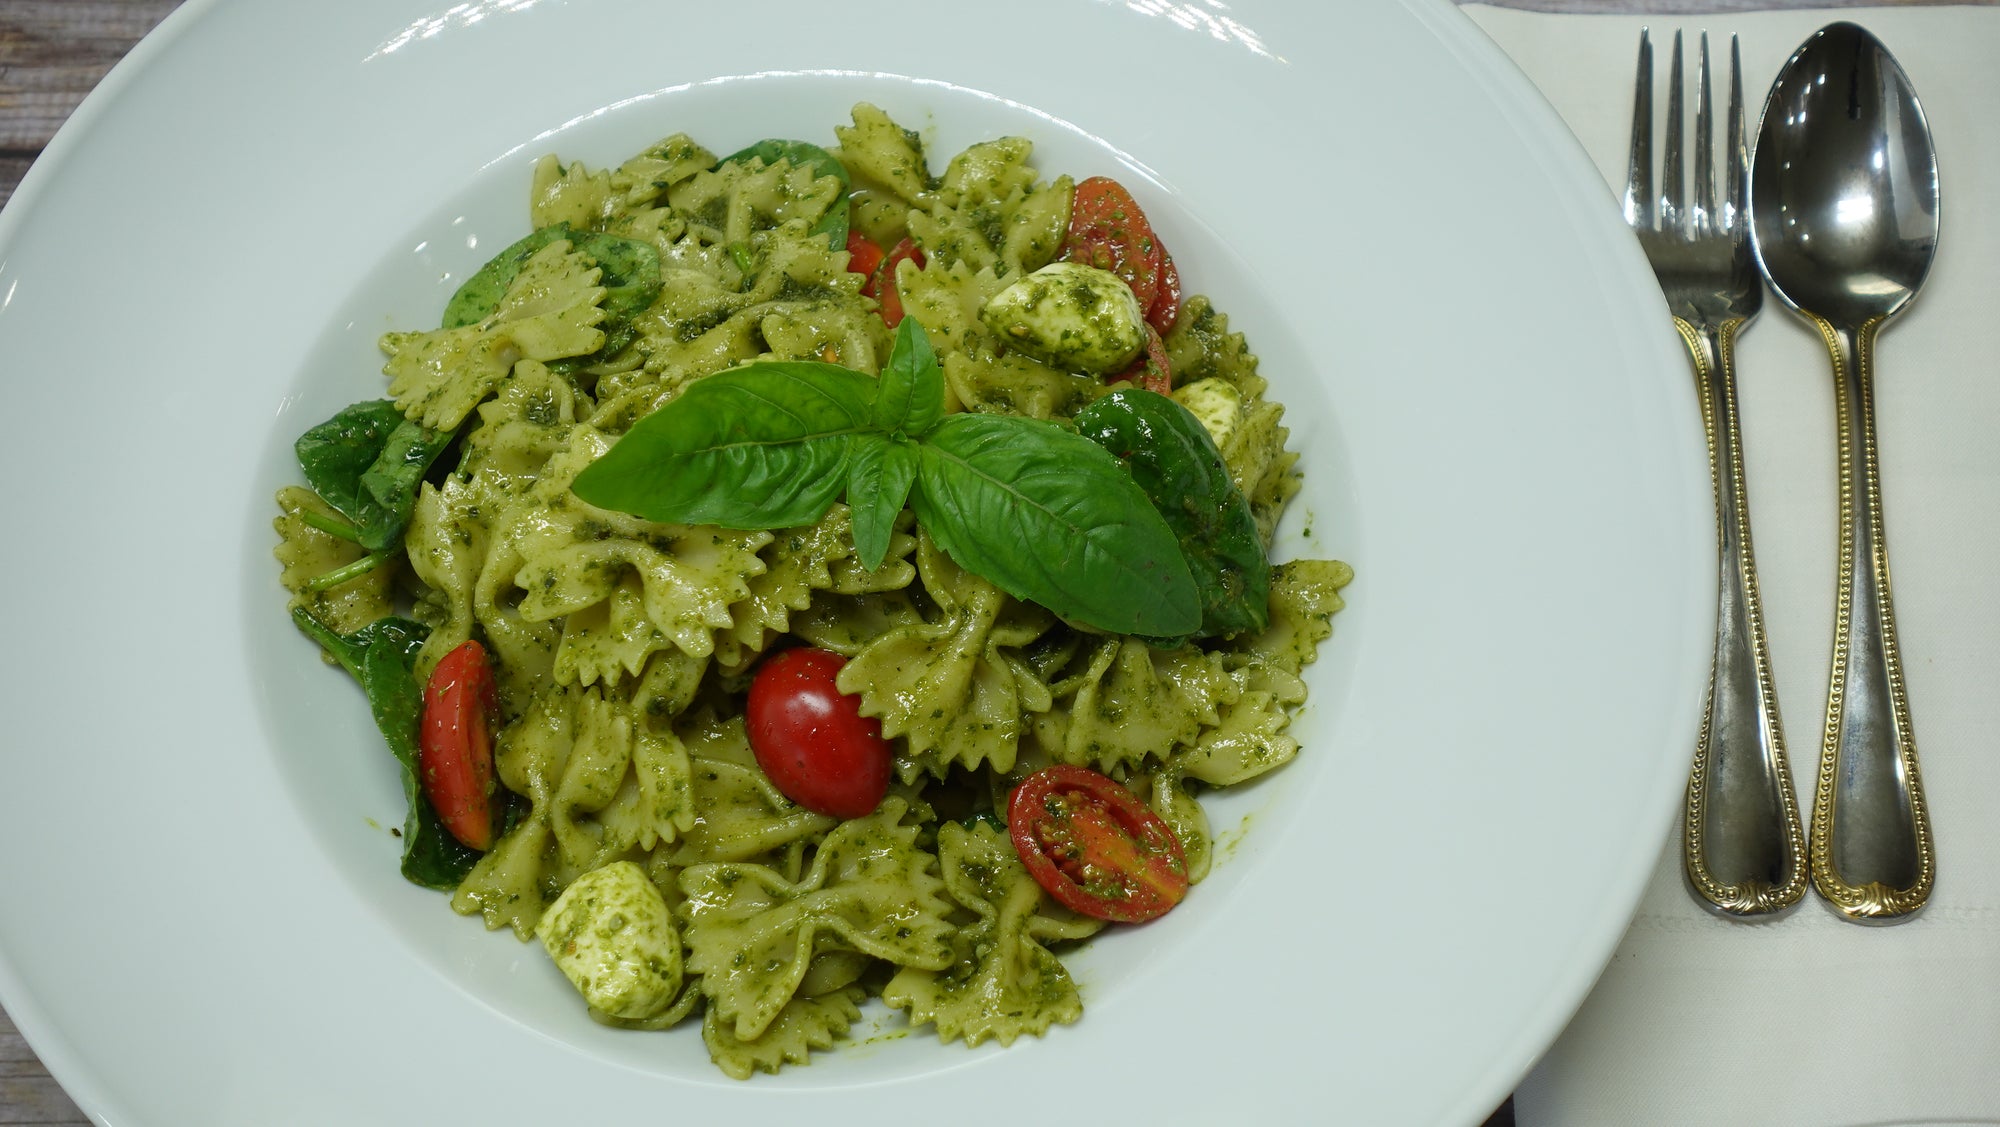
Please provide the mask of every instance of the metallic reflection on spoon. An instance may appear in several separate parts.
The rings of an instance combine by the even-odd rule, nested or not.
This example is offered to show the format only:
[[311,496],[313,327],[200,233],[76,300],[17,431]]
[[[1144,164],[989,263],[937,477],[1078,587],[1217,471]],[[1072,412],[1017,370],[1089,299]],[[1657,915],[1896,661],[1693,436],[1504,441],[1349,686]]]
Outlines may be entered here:
[[1923,907],[1935,879],[1935,858],[1893,619],[1872,395],[1874,340],[1882,325],[1912,301],[1930,268],[1938,237],[1939,184],[1928,125],[1907,77],[1879,40],[1853,23],[1831,24],[1811,37],[1785,64],[1765,109],[1750,180],[1754,243],[1760,266],[1777,294],[1819,330],[1833,359],[1839,429],[1841,547],[1835,633],[1827,713],[1809,836],[1814,885],[1837,910],[1854,920],[1891,923]]

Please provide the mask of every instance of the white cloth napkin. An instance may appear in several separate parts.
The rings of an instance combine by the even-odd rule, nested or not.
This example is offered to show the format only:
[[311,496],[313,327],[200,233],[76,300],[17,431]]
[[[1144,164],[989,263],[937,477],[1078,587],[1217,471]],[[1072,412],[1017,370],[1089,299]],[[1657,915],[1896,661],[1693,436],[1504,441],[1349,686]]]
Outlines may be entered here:
[[[1634,63],[1640,27],[1650,25],[1661,84],[1671,32],[1709,30],[1711,55],[1726,82],[1728,34],[1739,34],[1753,131],[1764,92],[1789,54],[1814,30],[1839,18],[1861,23],[1883,40],[1913,80],[1934,130],[1942,185],[1942,246],[1922,296],[1880,336],[1876,401],[1895,605],[1917,743],[1940,858],[1934,895],[1922,916],[1893,928],[1842,922],[1814,895],[1780,921],[1749,925],[1707,915],[1684,889],[1677,841],[1668,844],[1624,942],[1570,1026],[1516,1093],[1521,1125],[1742,1124],[1759,1127],[2000,1122],[2000,613],[2000,217],[2000,7],[1899,7],[1641,16],[1465,9],[1543,90],[1605,174],[1607,208],[1624,181]],[[1741,339],[1738,368],[1753,533],[1779,699],[1798,795],[1809,810],[1831,652],[1837,518],[1832,382],[1825,349],[1774,297]]]

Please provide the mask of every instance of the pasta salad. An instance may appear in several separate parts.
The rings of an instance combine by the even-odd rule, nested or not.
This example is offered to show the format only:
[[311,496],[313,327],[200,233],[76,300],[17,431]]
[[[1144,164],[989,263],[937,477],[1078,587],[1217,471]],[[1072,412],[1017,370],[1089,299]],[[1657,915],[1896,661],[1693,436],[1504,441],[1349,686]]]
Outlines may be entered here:
[[919,136],[863,103],[826,147],[773,139],[721,157],[678,133],[608,169],[543,157],[529,185],[529,233],[464,281],[433,329],[385,334],[385,397],[353,405],[297,440],[303,481],[278,492],[277,552],[294,622],[361,685],[403,777],[402,873],[448,895],[453,910],[544,946],[597,1021],[641,1030],[695,1024],[716,1066],[737,1079],[799,1063],[845,1036],[871,996],[948,1041],[1009,1043],[1081,1017],[1082,997],[1060,956],[1107,926],[1138,924],[1171,909],[1209,872],[1215,849],[1199,795],[1265,775],[1298,753],[1287,728],[1352,571],[1335,560],[1268,561],[1275,526],[1300,479],[1254,355],[1205,297],[1191,296],[1136,200],[1113,179],[1043,178],[1019,137],[972,144],[936,172]]

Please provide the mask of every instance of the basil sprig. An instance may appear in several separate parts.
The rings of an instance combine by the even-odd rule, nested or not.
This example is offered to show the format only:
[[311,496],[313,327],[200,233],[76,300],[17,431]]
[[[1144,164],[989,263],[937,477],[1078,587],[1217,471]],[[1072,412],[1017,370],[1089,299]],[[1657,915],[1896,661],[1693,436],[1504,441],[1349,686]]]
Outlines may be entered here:
[[751,529],[783,528],[817,521],[843,492],[852,510],[856,553],[865,567],[878,567],[886,556],[896,515],[907,503],[938,545],[960,566],[1073,622],[1117,633],[1165,638],[1193,634],[1202,623],[1203,604],[1177,537],[1119,459],[1101,446],[1055,423],[1023,417],[943,412],[944,377],[920,324],[906,316],[879,380],[829,363],[760,361],[704,378],[644,419],[577,477],[572,490],[586,503],[660,522]]

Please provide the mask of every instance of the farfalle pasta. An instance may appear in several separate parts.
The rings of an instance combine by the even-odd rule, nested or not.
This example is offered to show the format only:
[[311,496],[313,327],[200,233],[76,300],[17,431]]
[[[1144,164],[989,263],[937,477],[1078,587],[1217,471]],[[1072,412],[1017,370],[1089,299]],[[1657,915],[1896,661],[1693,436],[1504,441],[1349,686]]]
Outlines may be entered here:
[[[938,526],[923,453],[906,455],[908,505],[885,509],[857,475],[804,518],[771,528],[660,520],[583,500],[579,478],[692,388],[762,364],[845,368],[882,387],[907,376],[910,322],[934,358],[937,399],[880,426],[912,450],[962,415],[1016,418],[1075,437],[1078,412],[1135,385],[1172,398],[1213,453],[1247,533],[1266,546],[1300,479],[1282,417],[1246,344],[1205,297],[1181,298],[1178,271],[1132,282],[1152,342],[1127,371],[1079,371],[994,329],[981,314],[999,294],[1060,260],[1114,273],[1121,263],[1077,251],[1091,186],[1038,171],[1029,141],[1003,137],[968,147],[935,172],[919,136],[862,104],[829,148],[769,141],[723,159],[683,134],[663,139],[613,169],[541,159],[529,185],[528,236],[466,281],[434,328],[385,335],[385,399],[329,420],[298,484],[279,493],[278,557],[296,621],[362,681],[412,797],[402,871],[447,893],[455,911],[545,945],[600,1021],[636,1031],[695,1027],[716,1065],[738,1078],[802,1063],[848,1036],[872,998],[946,1041],[1007,1043],[1081,1018],[1087,1000],[1062,958],[1107,925],[1054,897],[1024,858],[1008,795],[1043,768],[1085,768],[1130,791],[1175,837],[1184,885],[1215,864],[1201,792],[1258,778],[1306,752],[1287,732],[1351,571],[1331,560],[1279,562],[1258,578],[1253,629],[1120,632],[967,561],[965,528]],[[863,817],[834,816],[802,805],[767,772],[746,722],[746,693],[769,658],[803,646],[837,656],[838,688],[879,731],[893,759],[884,792]],[[429,790],[430,707],[471,646],[490,694],[490,785],[449,800]],[[485,819],[493,840],[468,846],[457,819]],[[759,488],[807,490],[818,483],[772,480]]]
[[1030,876],[1006,836],[989,823],[944,823],[938,828],[937,849],[946,889],[960,917],[952,938],[953,959],[947,968],[904,965],[882,990],[887,1004],[907,1013],[912,1024],[934,1026],[941,1039],[975,1046],[991,1038],[1007,1045],[1023,1034],[1041,1035],[1052,1024],[1074,1022],[1082,1013],[1081,993],[1050,946],[1082,941],[1102,929],[1102,922],[1054,906]]

